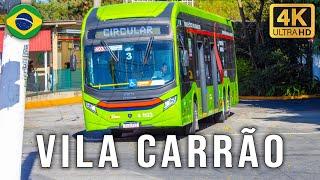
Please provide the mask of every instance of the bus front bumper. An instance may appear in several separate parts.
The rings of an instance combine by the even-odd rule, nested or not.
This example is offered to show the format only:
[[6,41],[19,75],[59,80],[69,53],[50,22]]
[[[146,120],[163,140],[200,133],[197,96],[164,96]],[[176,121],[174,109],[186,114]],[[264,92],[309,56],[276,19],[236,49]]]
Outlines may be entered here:
[[177,102],[176,104],[165,110],[163,109],[163,105],[158,106],[150,109],[145,110],[123,111],[108,111],[100,108],[96,108],[96,112],[93,112],[84,106],[83,108],[84,110],[85,126],[87,131],[92,131],[110,129],[120,129],[124,130],[141,129],[171,128],[178,127],[182,127],[181,115],[177,112],[180,112],[179,105]]

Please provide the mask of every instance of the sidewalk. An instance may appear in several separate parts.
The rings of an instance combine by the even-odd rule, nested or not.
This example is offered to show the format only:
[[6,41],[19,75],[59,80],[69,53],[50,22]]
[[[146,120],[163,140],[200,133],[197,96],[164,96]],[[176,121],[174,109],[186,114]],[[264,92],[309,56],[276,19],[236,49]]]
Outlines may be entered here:
[[[26,109],[32,109],[45,108],[49,107],[67,105],[74,104],[78,104],[82,103],[82,96],[81,91],[71,91],[67,92],[60,92],[44,94],[35,96],[27,97],[26,100]],[[301,96],[279,96],[275,97],[257,96],[240,96],[241,101],[242,100],[284,100],[282,101],[289,100],[298,100],[309,99],[320,98],[320,95],[303,95]]]

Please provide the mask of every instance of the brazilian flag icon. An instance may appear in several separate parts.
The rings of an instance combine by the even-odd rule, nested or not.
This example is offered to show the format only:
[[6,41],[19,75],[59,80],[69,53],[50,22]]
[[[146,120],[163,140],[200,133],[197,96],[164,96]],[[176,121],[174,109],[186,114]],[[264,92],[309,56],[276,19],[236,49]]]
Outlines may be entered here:
[[20,4],[22,5],[15,6],[7,15],[5,20],[8,31],[14,36],[20,39],[29,39],[37,35],[41,28],[42,22],[43,22],[42,17],[39,11],[34,7],[30,5],[24,4]]

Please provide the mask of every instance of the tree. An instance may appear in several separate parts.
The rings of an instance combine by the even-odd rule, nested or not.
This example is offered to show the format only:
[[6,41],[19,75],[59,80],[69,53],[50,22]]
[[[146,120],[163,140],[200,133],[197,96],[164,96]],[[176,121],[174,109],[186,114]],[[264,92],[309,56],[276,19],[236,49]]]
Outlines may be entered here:
[[[316,16],[317,22],[317,36],[319,36],[319,16],[320,12],[319,7],[318,0],[287,0],[271,1],[267,0],[263,1],[259,0],[239,0],[243,5],[243,7],[238,9],[242,17],[242,28],[236,34],[242,33],[246,35],[246,38],[239,39],[236,41],[238,53],[243,47],[252,48],[252,58],[240,53],[236,54],[239,60],[238,63],[239,87],[241,95],[294,95],[318,93],[320,92],[320,86],[316,82],[312,80],[312,43],[306,39],[272,39],[269,35],[268,31],[269,25],[269,11],[270,3],[314,3],[317,8],[317,12]],[[318,43],[316,39],[314,44]]]
[[65,3],[61,3],[57,0],[53,0],[47,3],[35,3],[34,1],[33,5],[38,9],[45,20],[61,20],[68,19],[69,17],[68,7]]
[[226,17],[233,20],[239,20],[240,18],[239,13],[237,9],[237,5],[236,0],[197,0],[199,1],[195,1],[195,6],[206,11],[214,13],[221,16]]
[[[50,1],[45,3],[39,2],[33,2],[33,5],[39,9],[45,20],[81,20],[90,9],[93,5],[93,0],[85,1],[87,0],[52,0]],[[102,5],[118,3],[119,3],[123,2],[120,0],[102,0]]]

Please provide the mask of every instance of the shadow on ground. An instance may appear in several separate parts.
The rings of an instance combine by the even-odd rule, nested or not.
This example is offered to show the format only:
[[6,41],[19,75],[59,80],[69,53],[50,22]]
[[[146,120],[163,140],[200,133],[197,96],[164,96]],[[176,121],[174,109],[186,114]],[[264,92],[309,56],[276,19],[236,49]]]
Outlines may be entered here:
[[[187,136],[181,134],[182,128],[178,128],[170,129],[160,128],[162,129],[141,130],[136,130],[125,132],[120,136],[114,136],[115,143],[116,142],[137,142],[138,138],[142,135],[145,134],[149,134],[155,137],[156,141],[165,141],[168,134],[169,135],[177,135],[177,139],[179,140]],[[90,132],[83,130],[81,131],[76,133],[72,135],[75,139],[77,135],[83,135],[86,142],[102,142],[104,134],[105,135],[112,135],[111,130],[92,131]],[[199,126],[199,130],[197,134],[206,129],[209,128],[215,124],[215,122],[211,119],[207,118],[200,121]],[[232,112],[230,116],[235,115]]]
[[30,152],[26,158],[23,162],[21,168],[21,180],[29,180],[30,178],[30,174],[31,176],[32,169],[36,160],[38,156],[38,152],[34,151],[35,152]]
[[320,112],[320,99],[310,99],[306,100],[294,100],[278,101],[272,100],[268,101],[250,100],[246,100],[240,101],[240,104],[244,105],[248,105],[250,107],[258,107],[272,109],[284,110],[288,112],[291,112],[296,113],[302,111],[316,111]]
[[[279,111],[271,112],[269,112],[275,114],[275,116],[262,118],[252,118],[254,119],[268,121],[277,121],[293,123],[302,123],[309,124],[320,125],[320,99],[311,99],[307,100],[298,100],[276,101],[241,101],[241,105],[245,105],[251,107],[260,108],[264,108],[276,110],[280,110]],[[277,113],[279,113],[278,117]]]

